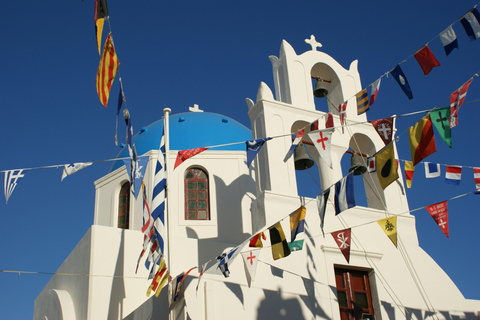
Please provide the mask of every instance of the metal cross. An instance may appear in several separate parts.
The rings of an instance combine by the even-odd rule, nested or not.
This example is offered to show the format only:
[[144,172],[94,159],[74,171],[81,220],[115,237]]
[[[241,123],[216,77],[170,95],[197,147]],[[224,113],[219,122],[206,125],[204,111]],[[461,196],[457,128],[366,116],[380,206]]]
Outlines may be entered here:
[[316,51],[316,48],[319,47],[319,48],[322,47],[322,44],[316,41],[314,35],[311,35],[310,39],[305,39],[305,42],[310,45],[311,45],[312,49],[312,51]]
[[323,143],[329,139],[327,137],[323,137],[323,135],[322,131],[319,132],[320,138],[321,139],[317,139],[317,143],[322,143],[322,147],[324,151],[326,147],[325,148],[325,143]]

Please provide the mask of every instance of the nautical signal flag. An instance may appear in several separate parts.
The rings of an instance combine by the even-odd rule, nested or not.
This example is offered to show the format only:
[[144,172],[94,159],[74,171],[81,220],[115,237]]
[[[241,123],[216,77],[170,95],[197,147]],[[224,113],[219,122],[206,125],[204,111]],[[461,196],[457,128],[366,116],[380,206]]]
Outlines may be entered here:
[[255,140],[252,140],[246,141],[247,161],[247,166],[249,167],[258,153],[260,149],[264,144],[264,143],[273,138],[268,137],[267,138],[263,138]]
[[393,217],[389,217],[379,220],[377,220],[377,222],[385,233],[396,247],[397,247],[397,218],[398,217],[394,216]]
[[277,224],[269,228],[270,237],[271,243],[271,248],[273,259],[275,260],[286,257],[291,253],[287,242],[280,222],[277,223]]
[[347,261],[348,264],[349,262],[350,253],[351,239],[351,228],[347,228],[349,229],[346,229],[334,232],[331,233],[336,243]]
[[25,169],[21,169],[19,170],[15,170],[5,171],[4,174],[4,192],[6,200],[6,203],[8,203],[9,198],[13,192],[13,191],[20,179],[24,177],[26,171]]
[[450,119],[450,107],[444,107],[446,108],[435,109],[430,112],[431,121],[432,121],[438,132],[446,144],[452,149],[451,132],[449,123]]
[[461,166],[454,166],[448,165],[446,169],[445,183],[449,184],[458,185],[460,184],[462,168]]
[[375,129],[381,138],[385,145],[389,144],[392,140],[393,134],[393,124],[394,118],[390,117],[388,118],[381,119],[369,121]]
[[443,31],[440,35],[440,39],[444,48],[445,52],[447,56],[456,48],[458,49],[458,43],[456,35],[452,27],[452,25],[451,24],[448,28]]
[[353,207],[355,207],[354,190],[353,178],[353,174],[348,174],[347,176],[342,178],[342,179],[335,183],[335,195],[334,199],[335,207],[335,214],[337,215],[343,211]]
[[344,127],[346,112],[347,102],[345,102],[339,105],[340,120],[340,123],[342,127],[342,133],[344,133]]
[[363,89],[363,90],[356,94],[357,106],[357,115],[360,115],[364,113],[369,110],[369,101],[367,89]]
[[391,76],[392,75],[403,91],[407,96],[409,100],[413,99],[413,96],[412,91],[406,78],[399,64],[395,68],[390,71]]
[[425,46],[414,54],[415,59],[416,59],[423,71],[425,76],[428,75],[433,68],[441,65],[435,57],[433,53],[428,46],[429,45],[425,45]]
[[469,37],[470,41],[474,41],[478,38],[480,37],[480,15],[477,9],[474,7],[461,18],[460,21],[466,32],[468,37]]
[[240,251],[239,245],[228,252],[229,253],[223,253],[219,256],[217,258],[218,264],[217,269],[220,268],[220,269],[223,274],[225,278],[229,277],[230,273],[228,268],[228,264],[230,260],[234,261],[233,260]]
[[331,113],[327,113],[325,116],[325,128],[333,128],[334,126],[333,115]]
[[305,220],[306,208],[302,205],[300,208],[295,211],[291,214],[290,215],[290,222],[291,238],[291,242],[293,242],[298,234],[302,232],[304,232],[305,226]]
[[404,167],[406,179],[406,182],[407,188],[411,188],[414,172],[414,167],[413,162],[409,161],[405,161]]
[[67,165],[64,166],[64,169],[62,175],[61,180],[62,182],[64,178],[77,172],[93,164],[91,163],[93,162],[88,162],[86,163],[74,163]]
[[294,140],[293,141],[291,146],[284,159],[284,161],[287,161],[294,152],[295,147],[301,142],[305,132],[305,128],[299,130],[296,135]]
[[371,86],[371,91],[369,104],[370,106],[374,104],[375,101],[378,94],[381,81],[381,78],[378,78]]
[[433,129],[431,119],[429,114],[418,121],[416,124],[409,128],[409,132],[410,148],[412,160],[415,165],[428,156],[436,152],[436,147]]
[[384,189],[394,181],[399,178],[396,161],[395,158],[393,141],[376,153],[375,158],[377,176],[382,189]]
[[426,162],[424,163],[425,167],[425,172],[426,178],[435,178],[440,176],[441,172],[440,168],[440,164]]
[[96,80],[96,85],[97,93],[101,102],[106,108],[108,101],[111,87],[117,72],[119,65],[119,61],[116,54],[112,38],[110,33],[107,37],[104,48],[97,71]]
[[198,292],[198,290],[201,278],[202,278],[209,262],[208,260],[207,262],[203,264],[200,270],[198,279],[196,289],[196,295]]
[[469,80],[453,93],[451,94],[450,99],[450,128],[452,128],[458,125],[458,115],[459,109],[465,100],[468,89],[473,79],[473,78],[469,79]]
[[473,169],[474,177],[474,181],[476,186],[476,190],[479,191],[480,189],[480,168],[476,167],[474,168]]
[[106,0],[95,0],[95,17],[94,15],[95,23],[95,30],[99,55],[100,55],[101,42],[102,32],[103,32],[104,20],[108,15],[108,10]]
[[261,232],[252,237],[252,238],[249,243],[249,247],[257,247],[262,248],[263,246],[262,239],[265,240],[266,240],[266,236],[265,236],[264,232]]
[[178,151],[176,161],[174,167],[174,169],[181,164],[186,160],[208,149],[208,147],[203,147],[201,148],[197,148],[184,150]]
[[168,279],[169,274],[168,273],[164,259],[162,257],[159,268],[153,279],[151,284],[147,290],[147,296],[150,296],[151,292],[155,292],[155,296],[158,297],[162,289],[166,283]]
[[439,203],[427,206],[426,207],[427,210],[438,225],[447,237],[449,237],[448,215],[447,205],[447,201],[444,201]]
[[376,172],[375,156],[372,156],[367,158],[367,172],[370,173]]
[[324,230],[324,220],[326,208],[327,201],[330,193],[330,189],[326,189],[323,193],[319,194],[316,198],[317,206],[321,222],[321,227],[323,233]]

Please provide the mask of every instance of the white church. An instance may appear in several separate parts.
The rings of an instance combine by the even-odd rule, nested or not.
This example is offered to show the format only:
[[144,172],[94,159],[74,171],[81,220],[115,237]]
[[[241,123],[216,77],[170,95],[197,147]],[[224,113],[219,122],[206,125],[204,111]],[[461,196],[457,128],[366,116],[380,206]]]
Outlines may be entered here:
[[[358,115],[355,94],[363,89],[355,60],[346,69],[328,55],[318,50],[319,45],[312,36],[308,42],[313,48],[299,56],[285,40],[281,45],[279,57],[271,56],[275,89],[261,82],[255,101],[246,98],[251,130],[230,118],[193,107],[189,112],[172,114],[165,110],[169,129],[169,151],[167,155],[168,183],[168,207],[165,255],[171,277],[197,266],[184,280],[178,300],[169,306],[166,286],[158,297],[145,295],[150,282],[143,258],[136,274],[137,261],[143,245],[143,196],[132,197],[126,167],[121,159],[114,162],[109,173],[95,181],[95,207],[93,224],[35,300],[34,319],[94,320],[100,319],[343,319],[397,320],[402,319],[480,319],[480,301],[465,299],[451,279],[419,245],[413,215],[405,214],[409,209],[402,176],[383,191],[375,172],[354,176],[364,187],[367,206],[355,206],[336,215],[333,203],[334,191],[330,192],[322,225],[315,198],[302,198],[298,191],[295,161],[315,161],[310,169],[324,191],[348,174],[348,168],[341,168],[342,157],[351,157],[351,152],[370,157],[384,147],[384,143],[364,114]],[[280,221],[288,242],[291,234],[288,216],[303,204],[306,208],[305,232],[299,235],[304,240],[303,249],[277,260],[273,259],[267,228]],[[241,252],[259,249],[255,277],[249,281],[241,254],[227,264],[231,275],[227,279],[210,263],[210,269],[198,280],[202,265],[242,243],[260,231],[267,231],[263,248],[242,247]],[[298,129],[310,130],[310,124],[318,119],[321,130],[327,112],[333,113],[334,129],[331,139],[331,168],[320,156],[306,133],[302,144],[309,152],[285,158]],[[152,190],[155,165],[165,121],[161,118],[134,136],[137,153],[150,157],[144,178],[147,190]],[[350,259],[348,263],[330,233],[351,227]],[[245,140],[275,137],[264,144],[250,167],[247,163]],[[375,221],[397,215],[397,248]],[[187,160],[173,170],[178,150],[215,146]],[[338,107],[347,100],[346,125],[342,131]],[[317,111],[315,104],[321,98],[329,110]],[[127,148],[123,148],[117,158],[128,157]],[[89,275],[81,277],[67,276],[63,274]],[[323,98],[314,97],[314,90]]]

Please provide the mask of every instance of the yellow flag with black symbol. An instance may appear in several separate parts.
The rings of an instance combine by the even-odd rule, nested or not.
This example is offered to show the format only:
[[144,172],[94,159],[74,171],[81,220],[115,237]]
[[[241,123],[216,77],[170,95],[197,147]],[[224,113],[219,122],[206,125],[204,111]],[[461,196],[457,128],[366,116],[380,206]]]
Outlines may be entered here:
[[377,220],[377,222],[395,246],[396,248],[397,246],[397,221],[396,216],[392,216],[394,217],[390,217],[379,220]]
[[274,260],[276,260],[287,256],[291,253],[282,228],[282,227],[279,221],[276,225],[269,228],[271,244],[272,255]]
[[391,142],[377,153],[375,156],[376,168],[377,176],[381,186],[383,190],[394,181],[398,179],[399,177],[397,168],[397,164],[395,159],[394,154],[393,142]]

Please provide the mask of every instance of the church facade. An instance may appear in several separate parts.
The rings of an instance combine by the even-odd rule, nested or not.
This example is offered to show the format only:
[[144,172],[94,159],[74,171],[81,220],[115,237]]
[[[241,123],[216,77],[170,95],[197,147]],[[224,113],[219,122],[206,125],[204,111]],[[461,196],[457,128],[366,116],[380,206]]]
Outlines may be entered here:
[[[308,41],[313,49],[298,55],[285,40],[281,45],[279,57],[271,56],[275,94],[264,82],[259,85],[256,101],[247,99],[251,130],[231,118],[193,108],[190,112],[168,115],[169,151],[167,155],[168,181],[165,254],[170,275],[174,276],[197,266],[185,279],[177,301],[169,305],[166,286],[158,297],[145,295],[150,281],[142,260],[136,273],[137,261],[143,245],[143,199],[132,196],[127,171],[121,159],[114,162],[109,173],[96,181],[94,223],[35,300],[34,319],[346,319],[479,319],[480,301],[465,299],[450,278],[418,244],[414,216],[410,215],[402,176],[383,190],[376,173],[366,172],[355,177],[364,187],[367,206],[356,206],[335,215],[333,190],[329,195],[324,218],[320,217],[316,198],[302,198],[298,191],[295,156],[286,157],[292,143],[292,136],[305,127],[302,143],[315,164],[311,169],[321,184],[318,194],[329,189],[349,173],[341,165],[343,158],[359,153],[365,160],[386,146],[364,114],[358,115],[355,95],[362,89],[356,60],[346,69],[331,57],[316,49],[320,46],[312,36]],[[302,205],[306,208],[303,248],[277,260],[272,257],[268,228],[279,222],[290,241],[289,215]],[[165,125],[162,119],[151,124],[134,137],[137,153],[149,158],[144,178],[147,191],[152,189],[160,141]],[[254,279],[248,278],[241,254],[227,263],[231,275],[226,278],[216,267],[218,255],[238,246],[261,230],[268,236],[262,248],[241,247],[241,252],[254,252],[258,260]],[[333,117],[334,130],[331,136],[331,165],[320,155],[307,133],[318,118],[318,129],[324,129],[326,112],[317,110],[313,90],[318,88]],[[244,143],[231,143],[274,136],[265,143],[249,168]],[[348,263],[331,233],[351,228],[350,257]],[[391,241],[375,221],[396,216],[397,247]],[[173,170],[178,150],[215,146],[185,161]],[[342,128],[338,106],[347,101],[345,120],[356,125]],[[208,261],[212,261],[198,283],[199,268]],[[129,156],[125,147],[117,158]],[[81,274],[89,277],[71,277],[63,274]]]

